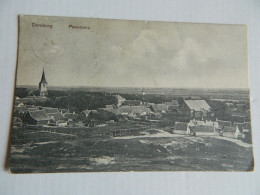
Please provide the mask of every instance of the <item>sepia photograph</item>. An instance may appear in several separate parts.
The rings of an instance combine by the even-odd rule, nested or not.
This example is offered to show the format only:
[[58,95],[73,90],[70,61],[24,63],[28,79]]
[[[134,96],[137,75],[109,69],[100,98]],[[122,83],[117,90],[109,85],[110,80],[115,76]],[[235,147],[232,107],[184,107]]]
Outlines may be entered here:
[[11,133],[10,166],[10,173],[100,172],[157,171],[228,171],[245,172],[254,170],[254,160],[252,139],[248,59],[247,26],[235,24],[213,24],[104,19],[65,17],[19,15],[19,32],[17,58],[16,83],[14,95]]

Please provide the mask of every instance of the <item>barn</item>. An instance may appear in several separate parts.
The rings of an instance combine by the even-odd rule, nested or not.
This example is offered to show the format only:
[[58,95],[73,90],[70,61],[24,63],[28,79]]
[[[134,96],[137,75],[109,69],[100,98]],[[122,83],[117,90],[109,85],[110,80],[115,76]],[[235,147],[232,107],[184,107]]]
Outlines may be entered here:
[[47,115],[44,111],[40,110],[38,111],[28,111],[25,116],[25,122],[29,124],[36,125],[46,125],[50,123],[51,119],[51,117]]
[[210,112],[211,108],[205,100],[184,100],[179,109],[180,114],[185,115],[183,116],[188,116],[198,118],[206,116]]

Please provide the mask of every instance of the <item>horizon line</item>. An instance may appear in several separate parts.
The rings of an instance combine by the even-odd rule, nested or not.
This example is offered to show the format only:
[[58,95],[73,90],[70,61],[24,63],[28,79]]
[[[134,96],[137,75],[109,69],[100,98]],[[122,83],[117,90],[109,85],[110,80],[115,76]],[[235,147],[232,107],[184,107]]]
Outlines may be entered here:
[[[250,88],[241,88],[237,87],[231,88],[224,88],[216,87],[212,88],[196,87],[129,87],[123,86],[125,87],[110,86],[112,87],[104,86],[48,86],[48,88],[80,88],[131,88],[150,89],[214,89],[231,90],[250,90]],[[36,85],[16,85],[16,87],[33,87],[38,88],[38,86]]]

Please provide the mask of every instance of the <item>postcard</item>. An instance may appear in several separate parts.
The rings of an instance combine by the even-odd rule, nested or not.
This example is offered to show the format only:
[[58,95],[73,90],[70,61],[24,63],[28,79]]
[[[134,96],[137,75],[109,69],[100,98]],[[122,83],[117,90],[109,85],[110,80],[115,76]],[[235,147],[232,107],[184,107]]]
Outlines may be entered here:
[[19,36],[15,94],[14,99],[11,134],[10,173],[84,172],[154,171],[253,171],[254,165],[250,111],[248,67],[247,27],[243,25],[179,23],[171,22],[139,21],[86,18],[36,16],[20,15],[19,20]]

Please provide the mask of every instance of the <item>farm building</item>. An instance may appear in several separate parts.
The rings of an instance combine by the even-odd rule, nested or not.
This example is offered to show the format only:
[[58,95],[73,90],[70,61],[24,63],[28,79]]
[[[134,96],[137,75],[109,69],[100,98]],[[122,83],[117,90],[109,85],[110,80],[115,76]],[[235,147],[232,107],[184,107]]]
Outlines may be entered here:
[[54,113],[45,113],[50,117],[51,117],[52,120],[56,121],[65,120],[64,116],[60,113],[58,112]]
[[80,115],[82,117],[86,117],[87,118],[94,114],[95,114],[99,111],[95,110],[85,110],[81,112]]
[[187,123],[185,122],[176,122],[174,126],[174,132],[177,133],[182,134],[205,133],[209,133],[214,134],[217,127],[218,127],[218,123],[216,122],[211,121],[207,121],[189,120],[191,121]]
[[165,104],[154,104],[150,105],[151,112],[152,111],[156,113],[166,113],[168,110],[169,106]]
[[59,113],[59,112],[58,108],[46,107],[42,107],[41,110],[43,110],[46,114],[53,113]]
[[185,116],[195,117],[197,118],[205,116],[209,113],[211,108],[205,100],[184,100],[179,109],[180,114],[181,114]]
[[137,116],[143,116],[148,115],[153,112],[151,111],[149,107],[148,109],[146,106],[123,106],[118,108],[116,114],[119,115],[126,115],[134,117]]
[[64,118],[66,118],[68,122],[74,122],[78,119],[79,115],[80,114],[72,113],[66,113],[65,115],[64,113]]
[[44,111],[40,110],[42,111],[28,111],[25,116],[25,122],[29,124],[36,125],[46,125],[50,123],[51,119],[51,117],[47,115]]

